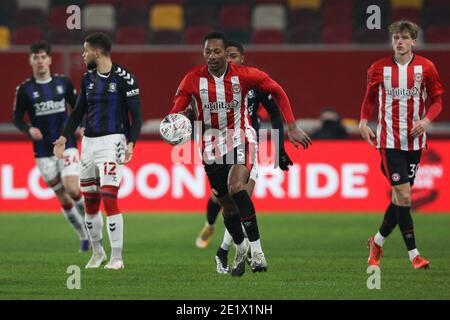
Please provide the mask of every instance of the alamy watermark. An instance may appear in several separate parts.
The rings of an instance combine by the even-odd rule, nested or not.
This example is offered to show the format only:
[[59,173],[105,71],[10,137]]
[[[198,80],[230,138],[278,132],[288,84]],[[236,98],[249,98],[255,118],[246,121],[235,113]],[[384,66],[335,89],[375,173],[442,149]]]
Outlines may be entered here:
[[70,30],[80,30],[81,28],[81,8],[77,5],[71,5],[67,7],[66,12],[69,16],[66,21],[66,27]]
[[381,10],[379,6],[377,5],[371,5],[367,7],[366,12],[366,13],[371,15],[366,19],[366,25],[369,30],[373,30],[375,29],[380,30],[381,28]]
[[367,279],[367,280],[366,284],[368,289],[371,290],[375,289],[380,290],[381,288],[381,271],[379,267],[377,266],[368,266],[366,273],[370,275]]
[[75,265],[71,265],[67,267],[66,273],[71,275],[67,278],[66,283],[67,289],[72,290],[77,289],[75,290],[80,290],[81,288],[81,271],[79,266]]

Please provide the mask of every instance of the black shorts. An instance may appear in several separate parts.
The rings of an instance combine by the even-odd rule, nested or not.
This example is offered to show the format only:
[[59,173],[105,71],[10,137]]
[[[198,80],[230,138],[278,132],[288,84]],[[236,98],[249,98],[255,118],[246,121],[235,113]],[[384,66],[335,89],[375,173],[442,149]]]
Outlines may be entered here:
[[212,161],[208,162],[205,161],[203,162],[205,170],[213,192],[216,197],[220,198],[228,194],[228,176],[232,166],[236,164],[241,164],[246,166],[250,172],[253,166],[255,160],[250,155],[252,151],[247,147],[244,149],[240,146],[233,149],[233,151],[226,154],[213,162]]
[[381,169],[383,173],[389,181],[392,186],[403,184],[409,182],[412,187],[418,170],[421,157],[422,150],[412,151],[404,151],[396,149],[380,149],[381,159]]

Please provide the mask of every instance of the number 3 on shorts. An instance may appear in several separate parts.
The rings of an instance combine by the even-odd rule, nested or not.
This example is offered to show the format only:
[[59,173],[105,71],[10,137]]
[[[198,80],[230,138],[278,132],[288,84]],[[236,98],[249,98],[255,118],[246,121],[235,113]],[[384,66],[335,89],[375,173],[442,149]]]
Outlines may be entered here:
[[419,166],[419,164],[415,165],[417,164],[410,164],[410,175],[409,173],[408,178],[414,178],[416,176]]

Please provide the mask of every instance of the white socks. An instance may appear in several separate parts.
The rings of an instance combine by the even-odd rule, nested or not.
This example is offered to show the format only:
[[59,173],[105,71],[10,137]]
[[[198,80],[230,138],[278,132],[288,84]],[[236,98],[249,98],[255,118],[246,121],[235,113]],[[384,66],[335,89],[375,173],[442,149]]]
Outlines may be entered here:
[[261,249],[260,239],[259,239],[255,241],[250,241],[251,250],[252,254],[253,257],[255,253],[262,253],[262,247]]
[[378,233],[374,236],[374,241],[378,246],[382,247],[386,239],[386,238],[381,235],[380,232],[376,232]]
[[233,240],[232,236],[231,235],[225,227],[225,230],[223,240],[221,245],[220,246],[222,249],[228,251],[232,244]]
[[86,230],[84,226],[83,218],[73,206],[72,208],[68,209],[62,209],[62,211],[64,215],[80,238],[80,240],[84,240],[88,239],[88,235],[86,234]]
[[106,217],[108,233],[111,245],[112,251],[111,258],[122,258],[123,238],[123,218],[122,214],[118,214],[110,216]]
[[102,239],[102,235],[103,221],[101,213],[97,213],[99,214],[92,215],[86,214],[85,217],[85,222],[86,226],[89,236],[94,254],[97,253],[101,253],[102,251],[102,245],[101,241]]
[[409,258],[411,262],[413,261],[415,257],[419,255],[419,252],[417,248],[409,251],[408,252]]

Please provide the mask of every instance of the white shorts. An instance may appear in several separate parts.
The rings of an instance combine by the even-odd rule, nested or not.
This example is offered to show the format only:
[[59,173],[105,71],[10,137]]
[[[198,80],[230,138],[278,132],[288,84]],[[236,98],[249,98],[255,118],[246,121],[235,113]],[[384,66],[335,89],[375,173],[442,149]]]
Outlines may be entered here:
[[36,158],[36,162],[39,170],[43,179],[49,187],[56,191],[60,190],[63,186],[61,179],[67,176],[80,176],[80,171],[79,154],[77,148],[69,148],[64,151],[62,159],[58,160],[55,156],[49,157],[40,158]]
[[80,176],[81,188],[82,192],[100,192],[100,186],[109,185],[119,187],[123,174],[123,162],[125,157],[126,139],[123,134],[113,134],[111,135],[91,138],[89,137],[83,137],[82,143],[81,160],[81,172]]

